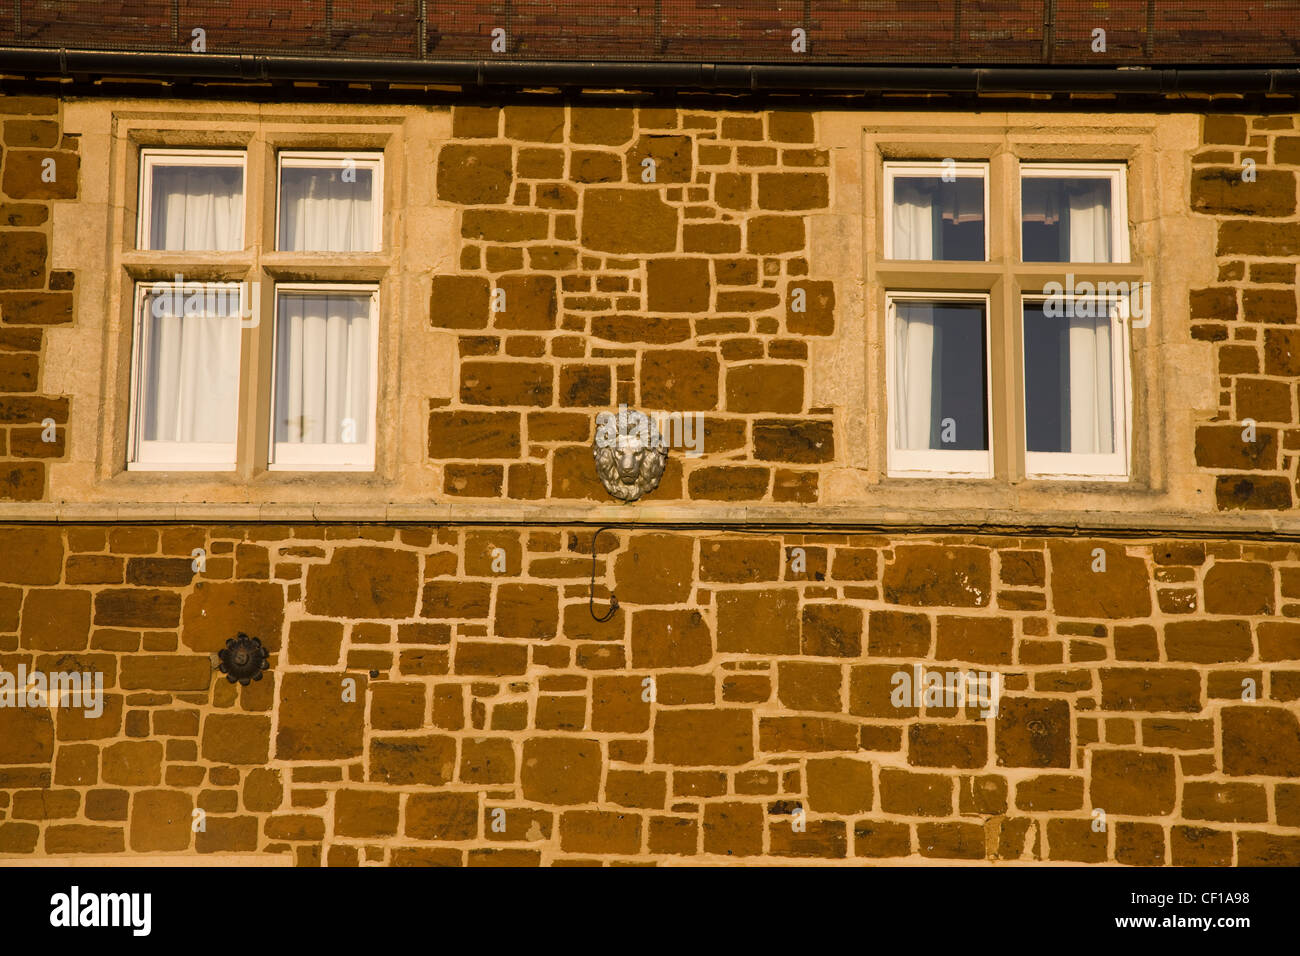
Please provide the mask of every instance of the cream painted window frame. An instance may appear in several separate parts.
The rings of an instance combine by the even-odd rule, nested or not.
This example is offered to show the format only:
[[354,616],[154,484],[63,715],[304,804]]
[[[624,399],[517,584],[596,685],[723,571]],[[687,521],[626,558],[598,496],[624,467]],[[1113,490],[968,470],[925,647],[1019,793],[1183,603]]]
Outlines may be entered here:
[[[406,469],[398,451],[408,402],[397,390],[398,370],[405,363],[402,307],[412,296],[408,281],[419,265],[408,254],[412,241],[428,242],[409,229],[400,202],[409,181],[432,182],[432,172],[410,160],[410,143],[431,144],[438,122],[425,112],[394,105],[325,106],[167,100],[122,100],[103,105],[111,119],[107,139],[88,138],[97,168],[106,162],[108,235],[104,244],[107,314],[103,423],[96,436],[95,493],[106,499],[174,503],[184,501],[269,503],[294,499],[307,489],[329,503],[354,502],[359,488],[383,495],[400,486]],[[175,468],[141,471],[131,467],[132,361],[136,315],[135,284],[169,281],[179,272],[190,282],[244,282],[245,308],[263,319],[242,322],[235,469]],[[325,472],[270,471],[268,463],[274,325],[269,322],[276,282],[378,284],[382,311],[379,339],[374,467],[367,471]],[[182,160],[199,152],[241,153],[246,157],[244,246],[239,251],[138,250],[141,152],[147,150],[183,152]],[[382,158],[383,174],[378,183],[381,227],[378,252],[350,253],[276,252],[275,216],[279,152],[327,153]],[[82,122],[92,111],[86,103],[75,108]],[[450,365],[438,372],[451,379]]]
[[1106,179],[1111,182],[1111,237],[1112,258],[1106,262],[1034,261],[1033,265],[1121,265],[1130,263],[1130,242],[1127,203],[1127,163],[1059,163],[1028,161],[1020,159],[1018,188],[1021,217],[1015,240],[1020,263],[1025,264],[1023,244],[1023,183],[1026,178],[1057,178]]
[[[1027,392],[1027,377],[1024,373],[1023,310],[1026,303],[1046,301],[1047,297],[1044,293],[1025,293],[1020,296],[1021,332],[1019,336],[1022,386],[1020,406],[1026,434],[1022,449],[1028,479],[1063,480],[1125,481],[1129,480],[1133,421],[1133,400],[1131,346],[1129,333],[1130,307],[1127,298],[1117,299],[1110,308],[1112,379],[1112,423],[1116,451],[1106,454],[1086,454],[1054,452],[1030,452],[1027,446],[1028,397]],[[1084,298],[1103,303],[1106,298],[1096,295],[1069,295],[1067,299],[1073,302]]]
[[[135,247],[137,251],[176,256],[199,253],[225,254],[242,252],[248,245],[248,207],[249,200],[247,150],[218,150],[144,147],[140,149],[139,158],[138,210]],[[173,250],[152,248],[152,234],[153,170],[160,166],[214,166],[237,167],[241,170],[241,199],[244,205],[240,242],[235,250]]]
[[[864,264],[874,322],[872,372],[884,386],[879,395],[885,406],[875,416],[872,469],[886,487],[897,485],[900,495],[910,482],[958,481],[959,476],[945,473],[899,473],[891,461],[891,368],[887,357],[888,296],[900,292],[928,295],[944,292],[990,294],[989,324],[992,475],[961,481],[967,492],[982,495],[993,505],[1018,486],[1035,496],[1058,486],[1074,497],[1100,491],[1106,486],[1160,487],[1164,468],[1152,456],[1161,443],[1158,420],[1148,417],[1159,410],[1160,382],[1152,380],[1155,333],[1138,334],[1129,329],[1163,328],[1153,320],[1151,261],[1138,229],[1143,225],[1130,220],[1136,181],[1149,185],[1136,199],[1149,201],[1154,145],[1149,126],[1122,130],[1116,140],[1090,135],[1080,143],[1043,140],[1039,127],[1007,122],[977,128],[973,134],[941,133],[905,125],[865,131],[865,159],[874,169],[867,179]],[[1144,317],[1124,330],[1130,348],[1128,398],[1132,417],[1126,432],[1126,476],[1029,473],[1025,456],[1026,436],[1021,295],[1050,293],[1049,283],[1064,280],[1072,272],[1076,283],[1124,282],[1142,287],[1145,312],[1138,311],[1136,296],[1129,315]],[[943,168],[937,157],[956,157],[956,162],[988,164],[988,261],[887,259],[892,201],[885,185],[885,165],[904,163]],[[1021,165],[1073,172],[1085,167],[1123,171],[1115,203],[1121,212],[1113,220],[1124,233],[1124,263],[1025,263],[1021,257]],[[1135,261],[1133,249],[1145,250]]]
[[[268,470],[286,472],[373,471],[375,467],[377,421],[380,290],[378,283],[338,283],[276,282],[274,298],[271,359],[270,424],[268,439]],[[295,293],[364,293],[370,296],[370,372],[368,406],[369,425],[366,443],[316,443],[312,444],[277,442],[275,436],[275,420],[277,403],[280,297],[282,292]]]
[[[127,471],[192,471],[227,472],[237,470],[238,430],[240,413],[238,391],[232,415],[236,429],[236,439],[228,443],[172,442],[146,441],[141,437],[144,410],[143,389],[143,355],[148,342],[147,325],[144,320],[144,304],[150,292],[158,289],[176,287],[176,282],[157,282],[137,281],[134,285],[134,313],[130,375]],[[216,287],[233,288],[239,294],[239,313],[230,320],[241,324],[246,304],[242,283],[206,282],[198,283],[205,289]],[[242,335],[236,372],[238,378],[243,362]]]
[[347,255],[363,255],[383,252],[383,151],[333,151],[280,149],[276,153],[275,194],[275,214],[273,248],[276,253],[288,255],[327,255],[336,254],[326,250],[287,250],[280,247],[282,207],[282,176],[285,168],[313,168],[322,169],[345,168],[349,160],[357,167],[373,170],[371,198],[373,210],[372,234],[375,240],[375,248],[350,251]]
[[[919,161],[885,160],[883,170],[883,256],[885,260],[900,262],[923,262],[986,263],[990,261],[990,194],[991,172],[989,162],[969,161],[955,162],[950,166],[941,161]],[[978,260],[916,259],[894,259],[893,251],[894,184],[900,173],[930,175],[941,177],[951,169],[957,171],[957,178],[979,178],[983,186],[983,258]],[[969,175],[969,171],[979,171],[979,177]],[[967,175],[962,175],[963,170],[967,170]]]
[[[886,291],[886,325],[885,334],[887,381],[888,476],[893,477],[934,477],[987,479],[993,477],[994,456],[991,294],[986,292],[912,292]],[[985,423],[988,439],[985,450],[901,449],[896,445],[896,389],[899,384],[895,375],[897,306],[898,301],[925,302],[945,301],[979,303],[983,309],[985,355]]]

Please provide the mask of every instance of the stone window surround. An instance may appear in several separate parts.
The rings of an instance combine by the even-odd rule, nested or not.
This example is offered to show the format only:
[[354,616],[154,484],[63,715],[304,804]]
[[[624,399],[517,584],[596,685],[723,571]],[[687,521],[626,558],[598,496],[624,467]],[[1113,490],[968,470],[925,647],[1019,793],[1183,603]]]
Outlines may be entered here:
[[[872,460],[879,485],[909,487],[1047,485],[1067,496],[1105,495],[1108,490],[1155,491],[1163,484],[1164,423],[1157,343],[1167,324],[1160,320],[1158,284],[1149,264],[1160,260],[1151,234],[1139,227],[1155,207],[1154,127],[1133,125],[1121,133],[1064,126],[1059,129],[1014,121],[939,134],[922,114],[907,125],[864,129],[864,271],[867,278],[867,381],[881,383],[872,392]],[[1131,331],[1131,392],[1130,471],[1127,481],[1027,477],[1025,462],[1024,386],[1020,308],[1023,296],[1041,293],[1047,281],[1063,281],[1072,272],[1076,282],[1151,282],[1150,326]],[[993,478],[889,476],[887,471],[886,346],[887,294],[900,292],[967,292],[988,294]],[[1067,162],[1124,163],[1126,174],[1130,248],[1129,262],[1083,264],[1027,263],[1020,260],[1020,162]],[[941,161],[949,157],[958,162],[988,162],[988,248],[985,262],[902,261],[884,259],[884,163],[894,161]]]
[[[384,443],[393,441],[383,428],[375,427],[375,469],[368,471],[279,470],[269,465],[276,286],[281,283],[348,283],[379,286],[379,311],[376,416],[381,422],[394,399],[382,356],[396,348],[396,336],[386,331],[384,317],[395,312],[394,292],[403,255],[400,232],[394,225],[403,180],[399,169],[402,144],[400,120],[381,124],[368,117],[365,128],[337,129],[318,122],[309,132],[291,118],[242,113],[223,116],[220,129],[180,112],[118,113],[111,159],[125,192],[123,207],[113,209],[109,291],[119,304],[119,334],[109,328],[106,339],[105,392],[111,397],[98,438],[98,481],[129,496],[128,487],[194,484],[195,471],[127,470],[134,290],[137,283],[173,279],[178,272],[188,280],[254,282],[259,325],[241,330],[238,427],[234,470],[200,472],[204,484],[295,483],[304,480],[373,485],[390,480],[395,455]],[[145,148],[184,148],[244,151],[246,158],[245,193],[245,248],[239,252],[201,253],[137,249],[140,154]],[[381,250],[356,254],[281,252],[276,249],[279,151],[382,152],[385,174],[380,178],[382,211]]]

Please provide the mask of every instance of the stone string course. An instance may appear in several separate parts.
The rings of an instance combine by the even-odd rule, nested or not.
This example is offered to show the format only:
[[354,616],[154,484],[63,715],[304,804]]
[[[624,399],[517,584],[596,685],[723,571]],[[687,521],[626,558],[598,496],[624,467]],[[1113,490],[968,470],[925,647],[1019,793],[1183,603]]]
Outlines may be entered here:
[[[605,625],[588,613],[591,529],[328,526],[8,527],[0,529],[0,668],[104,672],[108,699],[98,720],[69,709],[0,708],[0,856],[100,853],[289,853],[298,864],[522,864],[925,860],[1113,862],[1150,865],[1300,865],[1300,545],[1222,541],[873,536],[612,531],[600,536],[596,601],[602,612],[613,587],[622,607]],[[1007,683],[997,719],[980,719],[976,709],[892,707],[891,675],[918,662],[941,669],[1000,671]],[[238,630],[260,637],[273,651],[269,677],[242,690],[214,671],[213,652]],[[343,703],[344,678],[356,681],[356,703]],[[206,569],[192,571],[192,549],[206,549]],[[206,830],[191,832],[193,809],[206,811]],[[1094,808],[1106,811],[1106,830],[1093,831]],[[1107,571],[1092,572],[1100,548]]]

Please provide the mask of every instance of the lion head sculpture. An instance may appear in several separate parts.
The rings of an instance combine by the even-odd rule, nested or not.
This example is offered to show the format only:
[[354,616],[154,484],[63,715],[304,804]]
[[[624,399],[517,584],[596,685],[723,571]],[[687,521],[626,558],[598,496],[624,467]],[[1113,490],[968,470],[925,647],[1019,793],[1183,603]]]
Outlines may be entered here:
[[593,452],[597,473],[608,492],[614,497],[625,502],[634,501],[657,488],[664,471],[668,455],[667,445],[655,424],[643,413],[621,406],[618,414],[603,411],[598,417]]

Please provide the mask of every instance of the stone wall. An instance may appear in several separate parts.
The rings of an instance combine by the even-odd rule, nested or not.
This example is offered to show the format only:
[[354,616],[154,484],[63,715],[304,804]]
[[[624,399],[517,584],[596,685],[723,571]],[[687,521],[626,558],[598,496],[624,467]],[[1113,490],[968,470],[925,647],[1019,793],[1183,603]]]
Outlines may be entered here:
[[[811,467],[836,460],[832,409],[810,407],[809,337],[830,335],[835,329],[835,289],[828,276],[816,276],[808,258],[807,214],[833,204],[828,150],[814,146],[814,114],[802,110],[725,117],[672,109],[455,107],[452,141],[438,151],[437,198],[466,206],[460,217],[460,273],[433,276],[430,315],[433,326],[458,332],[459,394],[429,413],[430,458],[446,462],[442,492],[448,496],[608,500],[592,469],[590,445],[594,412],[618,404],[680,413],[704,413],[703,459],[673,458],[655,499],[817,501],[820,475]],[[794,288],[802,289],[807,311],[791,311]]]
[[[1216,423],[1197,427],[1196,464],[1221,472],[1216,481],[1216,498],[1220,509],[1291,509],[1295,503],[1297,453],[1300,449],[1300,408],[1295,390],[1300,373],[1300,331],[1297,327],[1296,259],[1300,254],[1300,219],[1296,199],[1296,170],[1300,165],[1300,135],[1291,116],[1215,116],[1204,119],[1203,149],[1194,156],[1192,209],[1216,219],[1217,283],[1192,291],[1189,307],[1193,337],[1214,343],[1220,387]],[[1255,441],[1242,441],[1244,419],[1257,422]]]
[[[827,118],[814,112],[771,111],[744,116],[670,109],[453,108],[453,140],[439,149],[436,196],[464,207],[458,219],[460,271],[432,277],[431,323],[458,334],[458,394],[430,402],[429,458],[444,465],[442,493],[450,497],[606,500],[591,470],[589,449],[594,411],[618,403],[704,415],[703,459],[673,459],[655,500],[819,502],[829,474],[861,457],[842,448],[852,409],[816,404],[814,381],[842,371],[843,358],[812,347],[830,335],[849,353],[862,348],[857,332],[841,335],[846,299],[859,308],[853,276],[821,270],[844,261],[829,248],[810,249],[809,218],[828,211],[845,214],[850,203],[818,130]],[[1193,154],[1189,210],[1197,221],[1211,216],[1215,254],[1195,269],[1189,302],[1161,312],[1168,343],[1185,335],[1214,347],[1219,392],[1192,398],[1212,416],[1195,428],[1194,461],[1171,461],[1173,470],[1211,472],[1217,510],[1290,510],[1294,505],[1300,445],[1300,355],[1294,259],[1300,252],[1300,221],[1296,201],[1300,147],[1293,116],[1206,115],[1201,121],[1202,148]],[[1143,404],[1140,416],[1162,415],[1172,429],[1187,430],[1183,409]],[[880,400],[883,389],[868,373],[867,395]],[[806,297],[807,312],[793,310],[796,289]],[[654,160],[655,181],[642,181],[648,160]],[[1257,423],[1254,436],[1243,437],[1247,419]],[[1177,505],[1200,508],[1186,495]]]
[[[702,420],[701,456],[675,454],[648,504],[722,522],[758,505],[788,518],[810,504],[840,509],[835,521],[874,524],[892,514],[918,515],[917,484],[886,477],[881,282],[865,266],[879,222],[875,153],[862,147],[864,132],[887,127],[899,143],[952,130],[959,143],[995,144],[1006,134],[1016,155],[1098,159],[1127,149],[1134,255],[1155,289],[1156,321],[1134,333],[1133,481],[1126,483],[1026,482],[1004,461],[996,479],[952,483],[940,500],[956,522],[1014,524],[1022,513],[1080,519],[1112,512],[1139,527],[1153,511],[1169,519],[1228,511],[1257,529],[1295,506],[1300,443],[1295,269],[1300,223],[1296,202],[1299,140],[1293,115],[1002,114],[991,128],[980,115],[944,113],[924,124],[916,115],[782,108],[732,110],[621,96],[606,106],[553,102],[437,106],[302,107],[315,122],[383,123],[389,135],[388,266],[381,320],[377,472],[308,482],[265,472],[248,442],[236,476],[124,474],[130,376],[131,272],[149,271],[121,238],[135,228],[130,159],[142,114],[160,128],[240,117],[241,132],[303,119],[284,106],[244,111],[222,104],[153,103],[8,97],[0,101],[5,129],[0,287],[0,414],[8,433],[0,461],[0,506],[11,520],[87,519],[205,502],[267,506],[271,515],[291,515],[309,500],[353,509],[342,518],[383,521],[387,505],[401,506],[401,520],[448,520],[418,508],[450,505],[456,516],[511,520],[499,507],[523,505],[556,521],[583,520],[610,500],[595,478],[590,449],[596,413],[622,403]],[[249,339],[242,388],[264,397],[267,387]],[[994,445],[1011,462],[1014,436],[999,419]],[[1046,123],[1071,143],[1060,147],[1031,140]],[[128,142],[111,134],[122,115],[135,122]],[[255,264],[249,275],[270,285],[276,274]],[[74,406],[91,416],[63,429]]]
[[[496,864],[909,859],[1199,865],[1300,865],[1300,545],[1244,541],[755,533],[613,530],[599,537],[596,607],[603,614],[612,586],[622,608],[602,625],[588,611],[591,529],[386,526],[93,526],[0,528],[0,670],[102,671],[108,696],[97,720],[71,709],[0,708],[0,856],[83,853],[290,854],[298,864]],[[974,706],[893,706],[893,675],[916,666],[999,672],[1006,679],[996,718],[982,718]],[[242,689],[215,672],[212,653],[241,630],[273,649],[269,676]]]
[[47,461],[65,458],[69,400],[42,389],[45,327],[72,323],[75,279],[71,271],[50,269],[52,200],[75,198],[78,190],[79,166],[78,139],[61,134],[59,100],[40,97],[0,97],[0,124],[3,130],[0,179],[0,501],[37,501],[47,496]]
[[[1216,536],[1070,538],[1042,531],[1055,490],[887,484],[855,436],[884,393],[866,357],[869,319],[856,237],[876,214],[863,195],[861,138],[873,116],[648,104],[383,107],[391,129],[425,124],[392,151],[410,205],[387,210],[407,237],[393,284],[418,291],[382,317],[404,364],[380,367],[402,462],[389,474],[272,481],[130,474],[104,452],[126,401],[102,374],[121,340],[120,283],[111,237],[129,231],[129,177],[114,178],[112,103],[69,104],[43,98],[0,99],[0,489],[0,672],[101,672],[108,689],[102,716],[40,706],[0,708],[0,855],[253,853],[313,864],[974,860],[1300,865],[1300,545],[1245,534],[1288,526],[1300,449],[1295,261],[1300,252],[1295,117],[1205,115],[1193,149],[1188,117],[1149,120],[1142,190],[1156,198],[1133,222],[1157,285],[1201,275],[1152,326],[1178,377],[1143,428],[1173,435],[1165,488],[1091,488],[1066,502],[1068,528],[1108,511],[1139,529],[1155,493],[1175,520],[1217,509],[1255,512]],[[603,515],[589,447],[595,413],[620,403],[705,417],[703,457],[674,454],[658,492],[618,512],[596,555],[597,611],[616,590],[622,608],[605,624],[589,613],[592,524]],[[964,503],[1003,508],[1025,527],[1008,537],[940,532],[810,533],[829,508],[885,503],[966,526]],[[995,718],[969,706],[893,704],[893,679],[917,667],[998,672],[1007,686]],[[324,500],[342,509],[453,506],[456,524],[230,524],[232,514],[310,513]],[[240,690],[215,671],[214,653],[241,631],[272,648],[269,677]],[[86,523],[53,524],[51,508],[98,508]],[[186,507],[196,523],[132,524],[115,509],[175,520]],[[1220,378],[1212,395],[1195,363],[1212,355]],[[1113,118],[1130,142],[1149,118]],[[1166,258],[1214,234],[1203,256]],[[779,505],[792,531],[762,527]],[[443,343],[455,357],[425,374]],[[1103,127],[1097,113],[1060,122]]]

